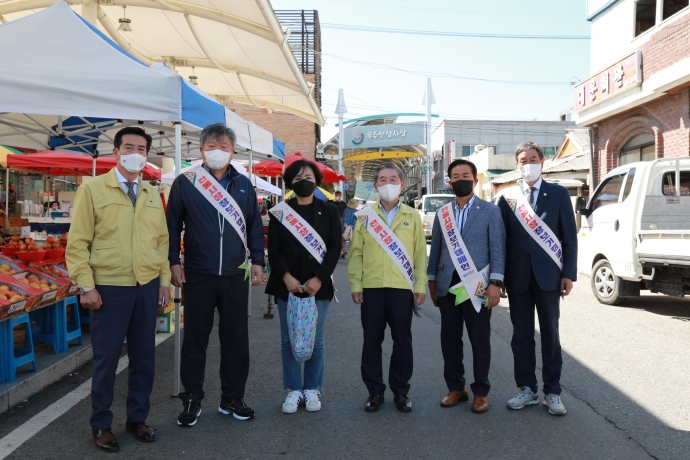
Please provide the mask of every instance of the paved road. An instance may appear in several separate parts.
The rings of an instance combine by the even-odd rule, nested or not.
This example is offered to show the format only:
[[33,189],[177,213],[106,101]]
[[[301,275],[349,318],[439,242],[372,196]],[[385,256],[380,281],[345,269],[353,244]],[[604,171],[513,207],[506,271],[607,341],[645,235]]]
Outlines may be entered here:
[[[278,319],[262,319],[263,309],[254,306],[250,324],[252,363],[245,400],[258,412],[254,420],[244,423],[216,412],[219,394],[217,337],[212,338],[207,367],[207,396],[198,426],[188,429],[177,428],[175,420],[182,407],[179,400],[168,397],[172,389],[173,340],[166,341],[157,348],[157,375],[149,424],[157,429],[158,442],[149,445],[137,442],[124,432],[126,371],[117,378],[114,430],[121,444],[120,458],[335,458],[458,458],[465,455],[475,458],[622,458],[687,458],[690,451],[690,403],[687,397],[690,363],[690,301],[650,295],[621,307],[600,306],[590,293],[588,277],[577,283],[572,295],[562,304],[561,329],[564,352],[563,399],[569,413],[563,417],[551,417],[542,405],[509,412],[504,404],[516,391],[512,377],[511,328],[506,301],[494,310],[493,321],[490,409],[486,414],[472,414],[467,403],[446,410],[438,405],[445,393],[439,337],[440,315],[428,301],[421,318],[413,321],[415,368],[410,394],[415,410],[403,415],[395,409],[389,392],[385,406],[375,415],[362,411],[367,392],[359,376],[361,336],[358,307],[350,301],[343,260],[335,271],[341,304],[331,304],[326,333],[327,358],[323,410],[308,414],[303,407],[294,415],[281,413],[282,389]],[[95,458],[102,455],[92,448],[88,423],[90,405],[88,397],[34,435],[6,458],[38,459],[57,458]],[[91,377],[87,365],[77,373],[58,382],[0,418],[0,440],[5,436]],[[255,288],[255,298],[263,302],[262,288]],[[389,358],[390,342],[387,338],[385,361]],[[471,357],[466,357],[466,368],[471,369]]]

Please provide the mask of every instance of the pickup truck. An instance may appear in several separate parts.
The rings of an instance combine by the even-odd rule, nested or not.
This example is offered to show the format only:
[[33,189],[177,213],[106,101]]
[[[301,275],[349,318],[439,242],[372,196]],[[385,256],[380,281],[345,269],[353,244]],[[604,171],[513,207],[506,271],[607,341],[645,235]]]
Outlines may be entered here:
[[591,275],[591,288],[598,301],[604,304],[619,305],[630,297],[640,296],[641,289],[672,296],[683,297],[690,292],[690,157],[683,157],[628,164],[614,169],[599,184],[588,202],[582,196],[577,199],[576,210],[583,218],[578,237],[578,271]]
[[434,219],[439,209],[448,203],[454,200],[455,195],[451,194],[428,194],[422,196],[420,200],[415,203],[416,208],[420,214],[423,224],[425,236],[428,242],[431,240]]

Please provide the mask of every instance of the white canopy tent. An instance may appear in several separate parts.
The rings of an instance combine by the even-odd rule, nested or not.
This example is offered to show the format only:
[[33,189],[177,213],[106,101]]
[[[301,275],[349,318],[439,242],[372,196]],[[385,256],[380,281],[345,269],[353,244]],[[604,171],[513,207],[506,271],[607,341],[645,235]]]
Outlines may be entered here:
[[[282,190],[276,186],[254,175],[250,179],[256,188],[275,195],[282,196]],[[161,181],[162,183],[171,186],[177,176],[176,172],[162,174]],[[249,173],[245,167],[234,159],[231,163],[237,171],[247,177],[249,177]],[[179,172],[183,174],[193,167],[201,163],[198,159],[197,161],[192,162],[192,166],[183,169]]]
[[[161,61],[184,77],[195,76],[200,88],[220,102],[232,102],[250,104],[262,109],[288,112],[320,124],[325,121],[312,95],[313,85],[306,81],[287,41],[290,31],[281,26],[268,0],[67,0],[68,4],[124,50],[148,66]],[[10,21],[55,4],[62,0],[0,0],[0,21]],[[132,31],[124,32],[118,30],[119,21],[124,15],[130,22]],[[61,35],[51,37],[54,43],[59,43]]]
[[[128,54],[70,9],[66,3],[61,2],[40,12],[0,26],[0,87],[6,89],[0,102],[0,142],[7,145],[42,150],[71,150],[96,156],[98,151],[108,154],[112,151],[112,140],[116,131],[125,126],[137,125],[147,130],[154,138],[152,161],[159,164],[161,156],[173,156],[175,152],[175,123],[181,123],[180,135],[189,153],[198,157],[198,136],[201,128],[211,123],[222,122],[233,128],[237,135],[237,149],[246,159],[249,153],[268,158],[284,158],[284,145],[274,139],[271,133],[241,118],[185,80],[161,63],[148,67]],[[55,37],[59,37],[60,46],[55,48]]]

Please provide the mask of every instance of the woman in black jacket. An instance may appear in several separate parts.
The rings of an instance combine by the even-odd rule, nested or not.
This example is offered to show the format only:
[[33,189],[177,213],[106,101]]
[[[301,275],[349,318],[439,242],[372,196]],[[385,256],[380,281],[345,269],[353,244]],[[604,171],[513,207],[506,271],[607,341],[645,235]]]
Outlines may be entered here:
[[[341,250],[341,225],[337,207],[314,197],[314,191],[324,178],[315,163],[307,160],[298,160],[286,169],[283,178],[287,187],[293,190],[296,197],[287,201],[287,205],[309,224],[318,233],[325,244],[326,254],[320,264],[296,237],[271,213],[268,235],[268,255],[271,266],[271,272],[266,289],[267,294],[275,295],[278,300],[281,331],[281,349],[283,369],[284,388],[287,396],[283,406],[283,413],[295,413],[300,402],[304,399],[308,411],[320,411],[324,369],[325,348],[323,338],[328,306],[335,294],[331,276],[338,262]],[[293,357],[288,329],[287,312],[287,300],[290,292],[299,297],[315,297],[318,315],[314,346],[312,357],[305,362],[303,378],[301,364]]]

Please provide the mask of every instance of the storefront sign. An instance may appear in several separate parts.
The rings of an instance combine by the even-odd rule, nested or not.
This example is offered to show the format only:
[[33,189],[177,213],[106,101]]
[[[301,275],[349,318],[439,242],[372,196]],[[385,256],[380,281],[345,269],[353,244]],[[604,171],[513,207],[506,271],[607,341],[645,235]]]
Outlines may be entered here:
[[574,90],[574,110],[577,111],[590,107],[614,95],[638,86],[642,83],[642,77],[641,64],[642,60],[641,51],[638,50],[624,59],[594,76],[577,85]]
[[426,144],[425,129],[424,122],[414,123],[390,124],[359,126],[343,129],[343,149],[356,149]]

